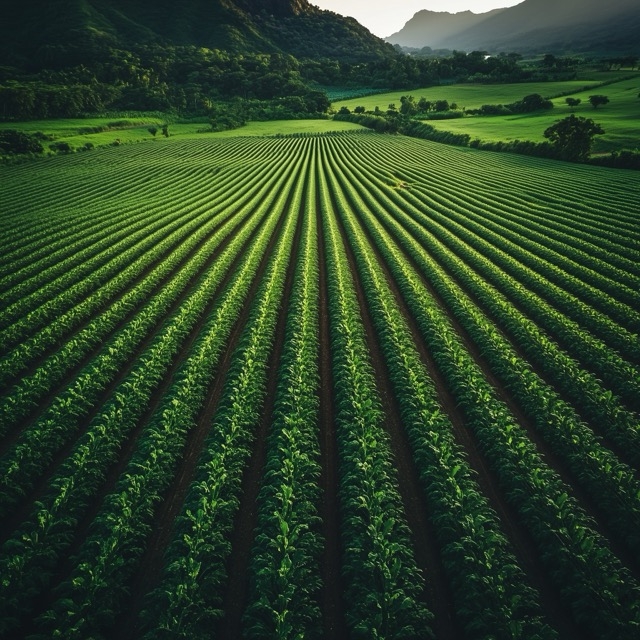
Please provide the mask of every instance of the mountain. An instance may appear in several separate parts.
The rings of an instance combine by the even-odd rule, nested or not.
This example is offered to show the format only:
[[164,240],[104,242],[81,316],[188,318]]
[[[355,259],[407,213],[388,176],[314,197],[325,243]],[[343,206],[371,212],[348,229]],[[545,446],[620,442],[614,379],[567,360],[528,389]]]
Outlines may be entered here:
[[[515,51],[526,53],[584,53],[640,53],[640,13],[637,0],[525,0],[519,4],[509,8],[476,15],[471,25],[468,12],[452,14],[445,21],[438,13],[436,18],[432,12],[419,12],[398,32],[386,38],[390,43],[414,47],[448,48],[468,51],[475,50],[486,50],[490,52]],[[441,32],[433,25],[444,24]]]
[[139,44],[191,45],[240,53],[287,53],[299,57],[326,57],[336,59],[367,60],[395,55],[393,47],[374,35],[353,19],[319,9],[305,0],[154,0],[11,0],[5,0],[0,29],[0,64],[35,67],[44,66],[62,50],[75,47],[89,51],[103,47],[130,49]]
[[490,12],[478,14],[469,11],[459,12],[454,14],[447,12],[438,12],[427,10],[418,11],[405,25],[402,30],[393,34],[386,38],[388,42],[408,47],[419,48],[426,46],[433,48],[442,48],[449,39],[464,31],[480,24],[496,13],[503,11],[503,9],[497,9]]

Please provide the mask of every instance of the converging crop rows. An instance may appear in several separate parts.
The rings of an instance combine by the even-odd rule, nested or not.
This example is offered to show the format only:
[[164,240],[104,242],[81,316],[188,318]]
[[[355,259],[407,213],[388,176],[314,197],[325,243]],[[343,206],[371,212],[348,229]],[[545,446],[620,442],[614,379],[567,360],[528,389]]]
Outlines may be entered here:
[[508,638],[609,639],[640,638],[640,178],[629,172],[454,148],[399,136],[343,133],[266,138],[207,138],[111,148],[2,168],[0,199],[0,634],[8,637],[119,638]]

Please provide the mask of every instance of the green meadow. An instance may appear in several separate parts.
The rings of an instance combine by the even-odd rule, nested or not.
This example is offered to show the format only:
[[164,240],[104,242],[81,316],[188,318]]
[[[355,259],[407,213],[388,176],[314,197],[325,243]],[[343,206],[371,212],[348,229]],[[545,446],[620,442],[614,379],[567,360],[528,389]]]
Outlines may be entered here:
[[[385,112],[390,103],[395,103],[399,108],[401,96],[412,95],[418,100],[423,97],[431,101],[443,99],[457,104],[459,108],[471,109],[478,108],[485,104],[496,104],[513,102],[529,94],[538,93],[546,97],[550,97],[565,93],[575,93],[584,89],[591,90],[599,89],[604,81],[595,74],[592,79],[584,79],[554,82],[541,82],[498,84],[460,84],[438,85],[410,90],[395,90],[390,92],[338,101],[333,103],[333,107],[337,110],[344,106],[352,110],[358,106],[363,106],[368,110],[374,110],[376,106]],[[607,74],[606,79],[611,80]]]
[[[529,140],[539,142],[544,140],[543,132],[549,126],[572,113],[593,119],[604,128],[605,134],[594,138],[593,153],[604,153],[624,149],[637,149],[640,145],[640,75],[602,86],[598,81],[578,80],[549,83],[522,83],[491,85],[462,84],[431,87],[402,92],[398,91],[337,102],[333,106],[337,109],[343,106],[353,109],[357,106],[363,106],[368,110],[373,110],[377,106],[384,112],[390,103],[395,103],[399,108],[401,95],[413,95],[417,100],[424,97],[428,100],[444,99],[457,104],[458,108],[474,109],[486,104],[507,104],[518,100],[529,94],[536,93],[552,99],[554,106],[553,110],[526,114],[499,116],[472,116],[449,120],[429,120],[430,124],[439,129],[456,133],[467,133],[474,139],[489,141]],[[588,102],[589,96],[594,94],[606,95],[611,102],[595,109]],[[576,108],[570,109],[564,100],[569,93],[583,102]],[[606,74],[606,79],[611,81],[611,74]]]
[[[473,116],[454,120],[438,121],[429,121],[436,128],[457,133],[468,133],[473,139],[478,138],[484,141],[492,141],[531,140],[537,142],[544,140],[543,131],[557,121],[571,114],[591,118],[603,127],[605,134],[594,137],[593,153],[608,153],[616,150],[627,149],[633,150],[640,148],[640,76],[614,84],[601,87],[594,91],[590,90],[574,93],[572,97],[581,99],[581,105],[572,109],[565,103],[565,97],[552,99],[554,106],[553,110],[519,115],[482,117]],[[589,102],[589,96],[595,93],[605,95],[610,99],[609,103],[594,109]]]
[[[161,128],[163,123],[160,119],[151,117],[101,117],[11,122],[0,123],[0,128],[8,129],[17,128],[28,133],[42,132],[54,139],[42,142],[45,149],[53,142],[63,141],[69,143],[75,150],[91,142],[95,147],[163,140]],[[170,137],[200,137],[204,135],[219,138],[243,136],[271,136],[280,134],[285,135],[296,133],[305,134],[362,129],[358,124],[317,119],[311,120],[252,122],[238,129],[214,133],[206,131],[208,124],[204,122],[170,123],[168,129]],[[154,137],[148,130],[153,125],[159,130]],[[108,127],[105,131],[90,133],[89,129],[104,128]],[[120,124],[125,120],[127,124]],[[109,127],[110,124],[118,125]]]

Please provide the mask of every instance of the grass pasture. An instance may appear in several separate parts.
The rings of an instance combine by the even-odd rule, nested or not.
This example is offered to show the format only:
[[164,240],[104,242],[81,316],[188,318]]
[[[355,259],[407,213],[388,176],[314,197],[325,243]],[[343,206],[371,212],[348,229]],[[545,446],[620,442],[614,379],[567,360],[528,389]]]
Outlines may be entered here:
[[[360,105],[371,111],[378,105],[383,112],[391,102],[400,107],[400,96],[408,94],[413,95],[417,100],[423,96],[429,100],[444,99],[458,104],[459,108],[478,108],[485,104],[507,104],[520,99],[535,92],[547,97],[571,91],[571,96],[583,100],[575,110],[568,107],[564,97],[553,98],[554,109],[550,111],[518,115],[482,117],[473,116],[450,120],[432,120],[428,123],[441,130],[467,134],[485,141],[531,140],[538,143],[544,140],[543,132],[549,126],[572,113],[593,119],[604,127],[605,134],[594,138],[593,153],[607,153],[624,149],[637,150],[640,146],[640,75],[633,78],[602,86],[587,80],[580,80],[552,83],[517,83],[505,85],[456,85],[433,87],[402,92],[394,92],[333,103],[336,110],[345,105],[351,110]],[[588,97],[593,94],[603,94],[610,98],[609,104],[594,109],[588,102]],[[586,85],[594,87],[583,90]]]
[[0,636],[8,638],[92,638],[123,640],[293,637],[414,639],[509,638],[616,640],[636,637],[640,618],[640,173],[466,149],[363,130],[312,136],[331,122],[247,127],[256,135],[176,135],[155,144],[133,144],[0,167],[0,578]]
[[363,106],[368,110],[374,110],[377,105],[384,112],[390,103],[395,103],[399,108],[401,95],[412,95],[417,100],[423,97],[431,101],[442,99],[452,103],[456,103],[460,109],[464,108],[469,109],[478,108],[485,104],[503,104],[513,102],[520,99],[529,94],[538,93],[546,97],[568,92],[577,92],[586,87],[597,87],[601,81],[581,79],[568,81],[501,84],[457,84],[433,86],[411,90],[395,91],[334,102],[333,106],[336,110],[346,105],[351,111],[357,106]]
[[[164,139],[161,131],[162,121],[158,119],[127,117],[120,118],[108,117],[92,117],[84,118],[0,123],[0,128],[10,129],[17,128],[28,133],[40,132],[54,137],[56,141],[66,141],[75,149],[82,147],[87,143],[91,143],[96,147],[111,146],[117,141],[121,144],[160,141]],[[302,120],[251,122],[239,129],[213,133],[201,131],[207,128],[207,122],[177,123],[169,123],[170,138],[176,138],[211,136],[218,138],[245,136],[265,136],[319,133],[334,131],[344,131],[362,129],[359,125],[320,119]],[[85,133],[83,129],[106,127],[111,123],[116,123],[123,120],[130,124],[126,126],[115,126],[105,131],[94,133]],[[159,129],[154,137],[148,130],[151,125]],[[43,145],[47,150],[49,142],[44,141]]]
[[[531,140],[537,142],[544,141],[543,133],[546,128],[572,113],[592,119],[603,127],[605,134],[594,137],[593,153],[605,153],[623,149],[636,150],[640,147],[640,77],[638,77],[592,90],[583,91],[572,94],[573,98],[580,98],[582,102],[576,109],[569,108],[563,97],[553,99],[554,107],[551,111],[511,116],[471,117],[446,121],[429,121],[436,128],[457,133],[467,133],[473,138],[479,138],[484,141]],[[611,102],[595,109],[589,104],[588,98],[595,93],[608,96]]]

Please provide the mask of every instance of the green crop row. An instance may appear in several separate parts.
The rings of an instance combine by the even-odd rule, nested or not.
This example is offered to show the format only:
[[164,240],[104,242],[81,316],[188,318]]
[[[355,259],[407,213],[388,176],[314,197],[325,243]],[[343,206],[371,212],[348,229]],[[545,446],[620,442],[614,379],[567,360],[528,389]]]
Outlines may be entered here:
[[319,401],[319,373],[318,369],[319,321],[318,240],[315,210],[317,190],[308,170],[301,244],[287,317],[285,342],[279,368],[274,410],[267,442],[266,464],[258,500],[258,518],[249,576],[251,583],[249,604],[243,618],[246,637],[291,640],[302,637],[310,639],[322,637],[323,629],[319,604],[321,539],[319,514],[321,473],[318,425]]
[[[220,357],[244,305],[251,286],[281,217],[284,197],[274,190],[262,205],[268,216],[246,256],[210,314],[197,340],[158,407],[138,438],[135,451],[112,492],[106,497],[80,550],[71,575],[59,587],[59,599],[39,619],[45,637],[86,638],[108,625],[113,615],[121,611],[126,601],[125,582],[142,556],[145,541],[151,532],[155,509],[173,480],[179,461],[184,454],[188,433],[195,429]],[[291,188],[297,173],[292,171],[283,189]],[[273,306],[277,307],[278,297],[274,296]]]
[[399,401],[402,420],[409,436],[434,525],[448,577],[455,594],[457,612],[469,637],[517,637],[556,638],[558,634],[544,622],[538,595],[529,585],[500,526],[498,518],[481,492],[466,458],[454,439],[452,424],[438,403],[436,390],[415,346],[406,321],[396,303],[381,268],[352,212],[355,208],[363,215],[372,215],[351,187],[351,178],[344,176],[335,153],[330,164],[341,182],[332,186],[349,237],[355,253],[372,316],[388,364],[390,378]]
[[[213,189],[204,176],[192,186],[187,197],[179,197],[167,207],[166,197],[153,203],[147,201],[143,207],[138,202],[119,210],[117,214],[109,217],[95,234],[84,232],[76,242],[70,242],[66,237],[58,241],[50,237],[50,252],[41,260],[33,260],[26,266],[0,281],[0,289],[5,291],[3,295],[8,304],[25,297],[38,289],[46,288],[38,297],[66,290],[67,284],[84,277],[91,277],[92,269],[107,261],[111,251],[106,252],[122,237],[129,237],[136,231],[147,229],[150,234],[157,220],[165,227],[173,220],[180,221],[184,224],[195,217],[196,213],[202,210],[201,202],[214,200],[211,204],[224,198],[224,187],[238,189],[238,175],[230,175],[224,184]],[[36,307],[38,298],[34,295],[30,307]],[[96,257],[103,251],[101,259]]]
[[[602,638],[620,638],[636,629],[640,623],[640,604],[638,586],[629,573],[611,552],[605,539],[594,530],[591,520],[571,495],[571,490],[542,459],[526,433],[496,396],[495,392],[451,326],[447,317],[432,298],[422,281],[377,221],[364,220],[376,243],[382,251],[427,344],[486,456],[495,470],[507,498],[516,510],[538,547],[540,557],[550,577],[557,585],[570,607],[577,622],[594,630]],[[424,250],[405,231],[397,229],[400,244],[416,259],[426,256]]]
[[[354,638],[427,638],[448,628],[467,638],[552,638],[570,635],[616,640],[640,635],[640,587],[636,575],[640,550],[640,352],[637,284],[640,280],[640,179],[625,172],[465,150],[394,136],[344,134],[334,137],[191,139],[103,150],[21,166],[0,167],[1,285],[5,323],[0,361],[0,637],[112,637],[126,621],[128,637],[213,637],[241,624],[243,637],[322,638],[334,624]],[[321,407],[320,366],[331,366],[331,402]],[[332,512],[334,488],[338,490],[336,521],[321,522],[320,514]],[[328,327],[330,343],[319,344]]]
[[[144,309],[144,313],[140,313],[122,330],[105,350],[85,368],[63,392],[57,395],[53,403],[38,420],[21,433],[16,443],[0,460],[0,469],[2,473],[0,499],[0,511],[4,512],[24,494],[50,462],[55,454],[77,431],[81,418],[89,412],[122,366],[121,358],[129,359],[134,354],[138,344],[166,313],[170,304],[189,279],[197,273],[184,270],[160,294],[156,295]],[[176,327],[184,327],[177,335],[186,336],[189,328],[194,325],[241,248],[265,213],[269,201],[262,199],[258,213],[254,212],[250,224],[244,226],[241,233],[237,234],[224,252],[200,279],[198,287],[181,306],[172,319],[173,323],[165,323],[159,335],[153,341],[162,345],[163,339],[175,340]],[[171,348],[172,354],[178,350],[175,342]],[[275,188],[285,183],[282,176]],[[228,227],[224,230],[228,233],[232,230]]]
[[[243,471],[248,463],[255,432],[260,418],[266,392],[268,359],[275,339],[275,328],[296,228],[300,215],[303,182],[297,171],[278,198],[273,210],[287,210],[284,230],[269,262],[265,276],[251,306],[250,315],[241,336],[224,383],[221,399],[214,415],[194,479],[190,486],[181,514],[177,518],[172,541],[167,551],[164,572],[159,585],[151,595],[149,606],[144,616],[149,628],[148,638],[156,638],[160,635],[194,639],[211,637],[213,625],[220,616],[220,606],[227,581],[225,562],[230,551],[230,538],[239,506]],[[287,202],[289,192],[293,192],[291,203]]]
[[[411,245],[405,240],[404,245],[456,318],[474,339],[494,371],[518,401],[527,416],[531,419],[557,455],[564,460],[576,479],[587,488],[591,496],[606,515],[609,524],[625,541],[636,554],[640,550],[640,485],[633,470],[618,460],[609,450],[602,446],[592,432],[554,390],[544,383],[517,354],[481,311],[477,309],[464,293],[453,284],[437,264],[417,245]],[[634,438],[634,430],[631,424],[627,430],[627,440]],[[628,443],[634,447],[637,458],[638,445],[632,441]]]
[[[445,201],[452,195],[466,201],[482,219],[496,210],[500,212],[499,220],[503,222],[505,210],[512,211],[514,219],[548,231],[556,220],[563,224],[564,233],[558,237],[561,244],[565,240],[570,243],[576,229],[582,229],[589,248],[588,254],[600,256],[636,278],[640,277],[640,266],[637,259],[639,235],[637,223],[627,218],[620,221],[619,214],[630,207],[616,202],[615,193],[629,193],[623,187],[618,176],[611,176],[614,192],[606,191],[605,185],[598,184],[598,190],[577,187],[575,174],[563,186],[563,192],[554,198],[550,191],[560,178],[554,173],[544,185],[544,192],[537,191],[534,196],[529,180],[542,171],[510,174],[507,182],[504,173],[491,181],[492,160],[496,156],[489,154],[481,170],[441,172],[438,167],[446,158],[432,163],[433,154],[414,156],[410,154],[411,140],[399,150],[394,143],[374,146],[369,142],[353,146],[353,152],[369,170],[377,172],[383,180],[390,177],[386,167],[394,167],[393,180],[404,180],[410,191],[424,191]],[[372,163],[372,157],[385,161]],[[550,164],[554,171],[560,172],[560,168]],[[426,183],[424,171],[429,171]],[[500,171],[500,164],[496,164],[496,170]],[[579,213],[575,210],[579,201]],[[429,168],[434,163],[435,171]],[[503,189],[508,184],[508,193]],[[466,212],[469,206],[462,205]],[[605,192],[607,200],[601,198]]]
[[[248,224],[236,235],[227,249],[214,264],[209,275],[201,279],[199,288],[183,305],[173,322],[167,321],[162,333],[157,337],[103,407],[50,483],[50,489],[36,505],[31,515],[3,547],[0,564],[3,570],[1,580],[4,608],[2,618],[8,626],[16,622],[16,613],[28,609],[28,600],[44,588],[55,566],[55,560],[73,539],[74,527],[104,480],[108,465],[116,458],[118,450],[147,407],[151,396],[207,302],[218,288],[223,276],[266,214],[271,200],[267,199],[260,211],[256,211]],[[199,367],[202,360],[221,350],[242,304],[250,281],[277,221],[277,216],[272,216],[271,221],[263,227],[243,265],[237,269],[233,284],[228,285],[222,300],[216,306],[208,326],[209,341],[202,339],[197,354],[183,366],[183,370]],[[156,422],[162,423],[164,412],[183,407],[180,402],[174,403],[179,384],[188,389],[187,380],[178,380],[173,392],[156,413]],[[216,362],[213,357],[203,372],[209,372]],[[128,474],[123,481],[136,478],[135,474]],[[152,441],[154,429],[150,427]]]
[[[62,380],[68,368],[81,361],[86,353],[109,340],[105,347],[110,350],[110,354],[122,364],[126,362],[127,354],[139,343],[131,338],[127,341],[128,351],[111,344],[114,338],[109,339],[110,332],[136,309],[145,303],[153,293],[193,250],[197,249],[196,254],[177,275],[184,289],[191,283],[198,272],[210,259],[211,254],[236,228],[267,194],[270,185],[262,184],[255,192],[229,197],[209,211],[204,222],[199,219],[176,233],[176,237],[164,240],[171,245],[166,249],[159,245],[154,253],[165,251],[169,254],[164,260],[102,313],[69,339],[59,351],[53,354],[30,375],[24,376],[8,396],[0,400],[0,422],[5,430],[23,418],[42,396],[48,392],[56,382]],[[112,287],[124,287],[149,266],[144,262],[140,264],[135,263],[123,271],[94,297],[87,300],[72,311],[51,323],[32,339],[25,341],[0,361],[0,380],[6,386],[49,347],[62,341],[75,324],[78,316],[82,318],[93,310],[106,307]],[[217,227],[221,229],[202,247],[197,248]],[[156,325],[162,319],[162,315],[157,315]],[[145,334],[138,330],[140,341]],[[169,248],[179,241],[178,245],[168,252]],[[174,289],[175,295],[181,289]],[[225,222],[232,216],[231,222]]]
[[343,573],[346,583],[346,618],[354,638],[427,638],[432,615],[421,602],[424,578],[416,564],[392,462],[389,438],[384,429],[384,420],[355,291],[323,170],[318,172],[319,199],[322,210],[328,285],[332,368],[335,394],[335,412],[340,474],[339,493],[342,517],[341,532],[343,540]]
[[[390,214],[405,226],[439,262],[482,302],[483,306],[499,320],[501,328],[506,329],[531,362],[537,365],[554,384],[579,406],[582,413],[623,449],[633,462],[640,462],[640,435],[638,418],[621,404],[611,391],[602,387],[599,381],[558,348],[536,325],[525,317],[501,292],[512,293],[512,299],[523,303],[530,314],[541,319],[541,325],[554,324],[567,336],[566,343],[577,349],[587,365],[601,372],[612,388],[624,397],[632,407],[637,406],[640,393],[640,375],[636,369],[610,350],[570,323],[565,317],[551,309],[542,301],[504,274],[490,261],[435,222],[431,222],[428,233],[417,221],[421,212],[394,192],[355,168],[353,179],[354,184],[362,185],[362,197],[369,202],[374,201],[379,216]],[[471,265],[489,279],[500,286],[497,290],[475,274],[466,264]],[[385,194],[376,200],[371,195],[381,192]],[[446,241],[446,246],[437,241],[434,235]],[[465,256],[467,264],[457,257],[456,253]],[[598,350],[584,348],[596,346]]]

